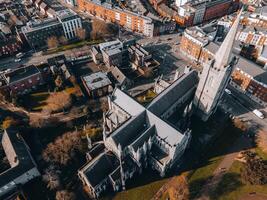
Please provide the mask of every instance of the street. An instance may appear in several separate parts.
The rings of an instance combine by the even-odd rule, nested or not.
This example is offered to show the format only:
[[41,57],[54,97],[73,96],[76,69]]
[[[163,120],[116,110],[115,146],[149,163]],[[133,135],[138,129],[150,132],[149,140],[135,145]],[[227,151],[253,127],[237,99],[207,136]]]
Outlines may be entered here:
[[9,57],[4,59],[0,59],[0,70],[13,69],[14,69],[22,65],[28,66],[29,65],[38,65],[47,62],[47,59],[63,54],[67,57],[67,58],[80,53],[89,53],[89,46],[84,46],[82,47],[76,48],[64,51],[61,51],[56,53],[52,53],[47,55],[43,55],[41,51],[34,53],[30,56],[28,57],[22,58],[20,62],[15,62],[15,56],[13,57]]
[[267,120],[266,116],[265,119],[261,119],[255,115],[252,111],[257,108],[253,108],[250,102],[244,102],[244,101],[243,97],[241,102],[241,98],[240,96],[236,96],[235,92],[230,95],[225,93],[222,100],[221,105],[222,108],[228,112],[232,114],[236,117],[240,118],[243,122],[246,122],[252,125],[254,125],[265,130],[267,130]]

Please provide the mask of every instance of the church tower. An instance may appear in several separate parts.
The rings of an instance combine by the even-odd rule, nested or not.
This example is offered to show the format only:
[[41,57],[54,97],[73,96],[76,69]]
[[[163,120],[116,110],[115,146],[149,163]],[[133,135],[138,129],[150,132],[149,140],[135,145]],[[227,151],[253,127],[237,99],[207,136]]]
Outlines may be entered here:
[[203,70],[200,76],[200,79],[194,99],[194,105],[196,109],[195,112],[203,121],[207,121],[210,116],[216,111],[219,101],[229,81],[232,72],[236,62],[236,58],[232,58],[231,53],[232,55],[232,50],[238,28],[239,23],[242,11],[241,10],[231,28],[223,42],[216,53],[213,59],[207,64],[203,64]]

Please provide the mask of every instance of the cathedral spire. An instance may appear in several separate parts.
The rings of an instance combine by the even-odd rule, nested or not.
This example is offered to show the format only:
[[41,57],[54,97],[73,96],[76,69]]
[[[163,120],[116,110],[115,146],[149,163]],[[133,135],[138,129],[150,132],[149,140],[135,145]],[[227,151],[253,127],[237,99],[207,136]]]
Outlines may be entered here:
[[230,61],[231,57],[232,50],[237,32],[238,31],[238,27],[243,9],[244,8],[242,8],[236,18],[231,28],[220,47],[216,53],[214,59],[215,60],[214,67],[219,68],[223,67],[227,67]]

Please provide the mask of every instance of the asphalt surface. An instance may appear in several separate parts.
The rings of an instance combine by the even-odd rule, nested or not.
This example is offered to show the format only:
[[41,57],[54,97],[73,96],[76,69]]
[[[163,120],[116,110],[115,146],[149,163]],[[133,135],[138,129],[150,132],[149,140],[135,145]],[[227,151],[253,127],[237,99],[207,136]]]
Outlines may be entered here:
[[89,53],[89,47],[87,46],[83,46],[85,47],[76,48],[68,50],[50,54],[46,55],[42,55],[42,53],[41,51],[33,53],[32,55],[27,57],[28,56],[23,57],[20,62],[15,62],[16,57],[15,56],[6,58],[4,59],[0,59],[0,70],[13,69],[23,65],[27,66],[28,65],[36,65],[41,64],[46,62],[48,58],[50,58],[63,54],[67,57],[75,57],[75,55]]

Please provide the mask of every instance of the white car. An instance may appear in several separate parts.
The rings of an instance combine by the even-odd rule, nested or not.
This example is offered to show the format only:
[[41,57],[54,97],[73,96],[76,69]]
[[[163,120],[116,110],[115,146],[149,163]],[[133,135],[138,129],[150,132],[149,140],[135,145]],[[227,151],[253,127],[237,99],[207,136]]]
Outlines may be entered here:
[[256,109],[252,111],[254,112],[253,113],[258,117],[261,119],[264,119],[265,118],[263,113],[260,111]]
[[21,60],[21,58],[18,58],[13,61],[17,62],[20,62]]
[[233,93],[228,89],[226,87],[225,92],[230,95]]

